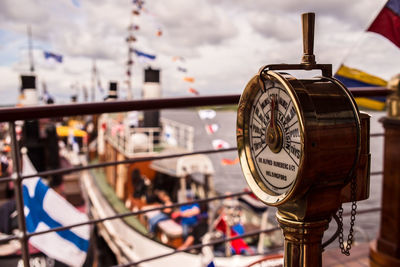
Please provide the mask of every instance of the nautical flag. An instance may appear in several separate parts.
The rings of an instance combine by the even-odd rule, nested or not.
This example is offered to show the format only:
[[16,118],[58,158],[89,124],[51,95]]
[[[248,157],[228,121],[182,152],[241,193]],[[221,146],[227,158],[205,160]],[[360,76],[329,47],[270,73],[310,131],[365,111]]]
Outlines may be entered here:
[[213,123],[215,124],[205,125],[206,132],[210,135],[216,132],[217,130],[218,132],[219,126],[220,125]]
[[[45,185],[39,177],[23,179],[23,192],[25,216],[27,231],[30,233],[48,230],[56,227],[60,227],[83,222],[88,220],[87,216],[76,209],[67,201],[52,189]],[[48,256],[66,264],[72,266],[82,266],[86,258],[86,254],[89,246],[89,226],[85,225],[65,230],[32,236],[29,240],[32,245]],[[23,175],[28,175],[36,173],[36,172],[25,151],[23,154]]]
[[145,59],[155,60],[156,58],[156,56],[154,55],[148,54],[135,49],[134,50],[134,51],[138,57],[147,58]]
[[380,34],[388,39],[392,42],[398,47],[400,48],[400,1],[396,0],[389,0],[377,16],[376,18],[367,30],[373,32]]
[[[211,246],[203,246],[201,249],[202,258],[201,259],[201,266],[210,267],[215,267],[214,260],[214,254],[213,250]],[[211,235],[209,234],[204,234],[202,242],[204,243],[208,243],[212,241],[211,239]]]
[[172,146],[176,146],[177,145],[177,141],[175,137],[176,137],[176,132],[174,128],[169,125],[165,125],[163,131],[164,129],[164,133],[163,135],[165,139],[165,140],[168,144]]
[[137,39],[132,35],[126,38],[126,42],[135,42]]
[[215,150],[228,148],[230,147],[229,143],[228,143],[225,141],[221,139],[216,139],[212,141],[212,145]]
[[199,117],[203,120],[208,119],[212,119],[216,116],[216,112],[214,110],[208,109],[202,109],[204,110],[199,110],[198,113]]
[[[352,87],[367,87],[380,86],[385,87],[388,82],[378,77],[362,71],[358,70],[359,69],[350,68],[342,64],[337,72],[336,71],[335,77],[340,81],[347,87],[351,88]],[[362,97],[355,99],[358,105],[371,109],[379,110],[383,110],[385,106],[385,97],[380,97],[366,98]]]
[[187,72],[187,69],[179,66],[177,68],[178,71],[183,72]]
[[195,80],[193,77],[184,77],[183,80],[187,82],[193,83]]
[[175,61],[173,62],[179,61],[184,62],[185,60],[186,59],[180,56],[174,56],[173,58],[172,56],[172,61]]
[[53,59],[58,62],[61,63],[62,63],[63,59],[63,56],[61,55],[46,51],[42,51],[44,52],[44,56],[46,60],[49,59]]
[[194,95],[199,95],[199,93],[196,89],[192,88],[190,88],[187,90],[191,93],[196,94]]
[[[225,234],[227,231],[228,226],[230,230],[230,235],[231,237],[235,237],[241,235],[245,233],[243,226],[239,223],[235,224],[236,225],[231,226],[226,222],[225,217],[226,216],[221,216],[215,227],[218,230]],[[246,251],[251,251],[251,249],[247,244],[245,240],[241,238],[239,238],[231,241],[230,242],[232,252],[236,254],[242,254]]]
[[80,3],[79,0],[72,0],[73,5],[79,8],[80,7]]
[[143,0],[133,0],[132,3],[137,6],[138,9],[141,10],[143,6],[144,2]]
[[139,30],[140,26],[139,28],[139,25],[131,24],[128,28],[128,30]]
[[232,160],[233,159],[229,159],[225,158],[221,160],[221,164],[224,165],[234,165],[238,163],[239,163],[239,159],[237,156],[236,158]]

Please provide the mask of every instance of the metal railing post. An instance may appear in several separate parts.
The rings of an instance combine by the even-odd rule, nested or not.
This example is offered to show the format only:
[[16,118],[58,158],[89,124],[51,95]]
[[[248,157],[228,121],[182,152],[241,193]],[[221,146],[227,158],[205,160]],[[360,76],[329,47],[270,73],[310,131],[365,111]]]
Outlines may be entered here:
[[20,231],[19,235],[20,235],[19,239],[21,244],[21,251],[22,255],[23,263],[25,267],[29,267],[29,258],[28,239],[26,229],[26,224],[24,212],[23,194],[22,187],[22,175],[20,151],[18,146],[15,128],[15,122],[9,122],[9,131],[11,139],[13,168],[14,169],[13,176],[14,187],[16,202],[16,207],[18,214],[18,226]]

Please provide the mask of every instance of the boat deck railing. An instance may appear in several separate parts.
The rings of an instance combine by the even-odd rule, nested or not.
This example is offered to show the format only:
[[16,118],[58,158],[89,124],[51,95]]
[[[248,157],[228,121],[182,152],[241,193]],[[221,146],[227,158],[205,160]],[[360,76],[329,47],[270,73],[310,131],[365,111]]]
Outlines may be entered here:
[[[0,178],[0,183],[13,181],[14,185],[17,212],[21,216],[18,216],[18,225],[20,232],[18,235],[13,235],[0,239],[0,244],[13,240],[19,239],[21,246],[21,254],[24,266],[29,266],[29,257],[28,242],[30,237],[47,233],[64,230],[83,225],[100,223],[108,220],[119,219],[125,217],[138,215],[142,213],[164,208],[164,207],[149,209],[145,211],[140,211],[130,212],[108,217],[75,224],[32,233],[27,233],[26,223],[24,213],[24,207],[22,189],[22,180],[36,177],[43,177],[56,174],[63,174],[96,168],[136,162],[154,160],[202,153],[221,153],[236,150],[236,148],[202,151],[194,151],[185,153],[157,156],[140,157],[122,161],[108,162],[40,172],[30,175],[22,175],[21,156],[18,147],[16,128],[16,122],[22,120],[31,120],[35,119],[97,114],[107,113],[161,109],[191,108],[195,107],[237,104],[241,95],[222,95],[220,96],[209,96],[182,98],[172,98],[107,102],[70,104],[5,108],[0,109],[0,122],[8,122],[11,139],[12,155],[13,165],[14,169],[13,174],[9,177]],[[169,253],[150,258],[144,259],[118,266],[134,266],[140,263],[156,259],[177,253],[188,251],[194,248],[198,248],[224,242],[252,235],[256,235],[265,232],[275,231],[279,228],[261,229],[256,231],[233,237],[214,241],[209,244],[203,244],[195,245],[183,250],[175,250]],[[388,96],[392,91],[384,88],[356,88],[351,90],[355,97],[376,96]],[[196,200],[197,203],[202,202],[208,202],[231,197],[237,197],[250,192],[241,192],[232,194]],[[357,213],[375,212],[381,208],[378,207],[362,211]],[[188,204],[187,202],[170,205],[170,208]],[[383,172],[375,172],[370,175],[381,175]],[[378,133],[370,135],[372,137],[382,135]]]
[[193,151],[194,141],[194,127],[165,118],[160,118],[161,127],[132,127],[124,121],[121,121],[114,117],[106,116],[101,119],[102,123],[104,123],[106,140],[112,144],[118,151],[128,157],[132,157],[159,152],[161,150],[170,147],[175,147],[180,148],[185,151]]

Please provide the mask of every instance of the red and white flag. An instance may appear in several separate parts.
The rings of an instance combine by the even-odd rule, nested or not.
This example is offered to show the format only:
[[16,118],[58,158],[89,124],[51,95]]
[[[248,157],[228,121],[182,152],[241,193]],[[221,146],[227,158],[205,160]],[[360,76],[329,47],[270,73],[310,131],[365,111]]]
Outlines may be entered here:
[[209,134],[207,135],[211,135],[218,131],[219,127],[219,125],[214,123],[215,124],[205,125],[206,132]]
[[202,109],[204,110],[199,110],[198,113],[199,117],[203,120],[208,119],[213,119],[216,115],[216,111],[208,109]]
[[230,147],[229,143],[228,143],[225,141],[221,139],[216,139],[212,141],[212,145],[215,150],[221,149],[225,149]]

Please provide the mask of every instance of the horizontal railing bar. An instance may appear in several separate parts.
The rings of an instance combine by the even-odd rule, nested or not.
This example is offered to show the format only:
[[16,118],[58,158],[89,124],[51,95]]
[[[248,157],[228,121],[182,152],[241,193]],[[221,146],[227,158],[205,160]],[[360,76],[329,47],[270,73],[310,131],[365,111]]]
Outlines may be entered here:
[[[214,150],[215,149],[209,150],[203,150],[191,152],[174,154],[170,154],[161,156],[153,156],[141,157],[120,161],[107,162],[103,163],[93,164],[82,166],[68,168],[64,168],[40,172],[33,174],[22,176],[22,179],[25,179],[37,177],[44,177],[52,175],[63,174],[85,170],[96,168],[111,166],[122,164],[134,163],[153,160],[158,160],[177,157],[187,156],[201,154],[210,154],[228,152],[237,150],[236,146],[231,148],[229,148]],[[0,178],[0,183],[3,182],[9,181],[13,179],[12,177],[6,177],[4,178]]]
[[[133,163],[154,160],[159,160],[169,158],[185,156],[200,154],[208,154],[221,153],[233,151],[237,150],[236,146],[231,148],[215,150],[204,150],[192,152],[175,154],[171,154],[162,156],[155,156],[143,157],[121,161],[108,162],[75,167],[69,168],[61,168],[61,169],[45,171],[34,174],[22,176],[22,179],[25,179],[37,177],[44,177],[52,175],[63,174],[85,170],[116,165],[123,164]],[[11,177],[0,178],[0,183],[5,182],[11,181],[14,179]],[[371,172],[370,174],[371,176],[378,175],[382,175],[384,171],[378,171],[376,172]]]
[[172,255],[183,252],[185,252],[189,251],[193,249],[198,249],[207,246],[212,246],[221,243],[228,242],[234,240],[248,237],[256,235],[262,233],[269,233],[282,229],[279,227],[273,227],[275,228],[259,230],[251,231],[247,233],[233,237],[227,238],[222,238],[203,244],[199,244],[190,246],[184,249],[179,250],[175,250],[171,252],[162,254],[152,257],[147,258],[142,260],[125,264],[118,265],[112,266],[115,267],[124,267],[133,266],[146,262],[154,260]]
[[171,98],[133,100],[86,103],[80,103],[56,105],[35,106],[12,108],[0,108],[0,122],[5,122],[10,121],[60,117],[82,115],[132,111],[133,110],[152,110],[174,108],[187,108],[203,106],[237,104],[241,95],[220,95],[216,96],[203,96],[195,97]]
[[2,244],[10,241],[13,240],[19,239],[19,237],[15,235],[11,235],[4,238],[1,238],[0,240],[0,244]]
[[[77,224],[67,226],[63,227],[52,228],[52,229],[40,232],[28,234],[28,236],[32,236],[42,234],[48,233],[49,232],[60,231],[88,224],[92,224],[123,217],[132,216],[138,215],[150,211],[160,210],[171,207],[175,207],[179,205],[183,205],[191,203],[197,203],[201,202],[212,201],[225,198],[235,197],[251,193],[252,192],[241,192],[233,194],[214,197],[218,199],[211,198],[198,200],[190,202],[182,203],[177,203],[173,205],[168,205],[153,208],[145,210],[126,213],[99,219],[89,221]],[[373,208],[359,210],[357,212],[357,214],[362,214],[380,211],[382,207],[377,207]],[[2,244],[9,241],[18,239],[20,237],[14,235],[3,238],[0,239],[0,244]],[[351,212],[347,212],[342,215],[347,216],[351,215]]]
[[394,91],[385,87],[351,87],[349,88],[348,88],[354,97],[372,97],[383,96],[387,96],[393,93]]
[[[116,265],[113,267],[123,267],[134,266],[139,264],[145,262],[153,260],[172,255],[177,253],[189,251],[193,249],[197,249],[201,248],[205,246],[209,246],[224,242],[228,242],[237,238],[243,238],[254,235],[264,232],[263,230],[256,230],[258,231],[247,232],[249,233],[243,235],[237,236],[234,238],[230,238],[226,239],[224,238],[220,240],[216,240],[210,243],[194,245],[182,250],[176,250],[172,252],[158,255],[153,257],[144,259],[139,261],[126,264]],[[375,207],[377,208],[373,208],[357,211],[357,214],[369,213],[379,211],[382,209],[379,207]],[[264,231],[267,233],[281,229],[280,227],[277,227],[270,229],[268,231]],[[343,216],[347,216],[351,215],[351,211],[343,214]]]
[[[198,151],[186,153],[174,154],[162,156],[145,157],[127,160],[102,163],[76,167],[45,171],[30,175],[22,176],[22,179],[27,179],[37,177],[44,177],[52,175],[63,174],[85,170],[103,167],[112,166],[116,165],[140,162],[152,160],[159,160],[169,158],[184,156],[200,154],[212,154],[220,152],[223,153],[237,150],[236,146],[235,148],[231,148],[215,150],[208,150]],[[5,182],[11,181],[14,179],[11,177],[0,178],[0,183]],[[382,175],[384,171],[378,171],[376,172],[371,172],[370,175],[373,176],[378,175]]]
[[379,137],[384,136],[384,133],[374,133],[369,135],[371,136],[369,137]]
[[[86,103],[79,103],[67,104],[24,107],[0,108],[0,122],[46,118],[71,116],[119,112],[123,112],[135,110],[151,110],[160,109],[197,107],[204,106],[238,104],[240,97],[239,93],[235,95],[222,95],[204,96],[192,97],[170,98],[133,100]],[[386,96],[393,92],[385,87],[354,87],[349,89],[352,93],[354,97],[381,96]]]
[[115,215],[104,218],[86,221],[81,223],[72,224],[67,226],[60,227],[56,227],[51,229],[38,232],[30,233],[26,236],[30,237],[33,236],[47,233],[51,232],[60,231],[72,228],[89,224],[93,224],[109,220],[121,218],[129,216],[134,216],[146,213],[151,211],[155,211],[164,209],[169,208],[174,208],[186,205],[198,203],[204,203],[227,198],[236,197],[252,193],[249,191],[245,191],[231,194],[229,194],[201,199],[199,199],[192,201],[177,203],[169,205],[165,205],[151,208],[149,209],[132,212],[128,212]]

